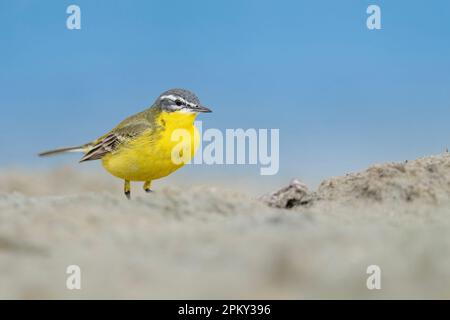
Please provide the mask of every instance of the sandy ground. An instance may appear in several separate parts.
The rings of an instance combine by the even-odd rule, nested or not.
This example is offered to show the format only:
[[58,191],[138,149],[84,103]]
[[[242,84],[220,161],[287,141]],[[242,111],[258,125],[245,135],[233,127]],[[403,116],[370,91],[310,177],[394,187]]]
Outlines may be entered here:
[[[10,171],[0,173],[0,298],[287,298],[291,299],[308,298],[450,298],[450,155],[446,153],[405,163],[377,165],[363,172],[326,180],[313,192],[297,181],[276,193],[259,198],[219,187],[208,186],[187,188],[165,187],[152,194],[139,193],[129,202],[116,190],[110,191],[112,178],[93,174],[79,174],[66,168],[49,172],[22,173]],[[66,289],[66,267],[73,264],[80,265],[82,272],[82,290]],[[380,290],[368,290],[366,286],[366,267],[378,264],[382,273]]]

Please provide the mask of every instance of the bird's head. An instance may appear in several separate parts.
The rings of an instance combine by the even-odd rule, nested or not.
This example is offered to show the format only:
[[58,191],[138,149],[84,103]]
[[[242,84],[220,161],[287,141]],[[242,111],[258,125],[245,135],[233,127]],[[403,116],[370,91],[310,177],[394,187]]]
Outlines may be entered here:
[[155,102],[155,105],[163,111],[167,112],[188,113],[206,113],[213,112],[208,108],[204,107],[200,102],[197,96],[193,93],[187,90],[183,89],[172,89],[163,93],[159,96]]

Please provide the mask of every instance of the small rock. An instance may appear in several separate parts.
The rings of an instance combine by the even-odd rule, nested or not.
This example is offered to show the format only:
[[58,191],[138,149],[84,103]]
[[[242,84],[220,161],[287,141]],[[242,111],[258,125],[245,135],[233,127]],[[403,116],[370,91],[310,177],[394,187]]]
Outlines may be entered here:
[[298,206],[307,206],[312,202],[313,198],[313,194],[308,190],[307,186],[298,180],[294,178],[288,186],[281,189],[271,194],[265,195],[260,199],[272,207],[283,208],[287,209]]

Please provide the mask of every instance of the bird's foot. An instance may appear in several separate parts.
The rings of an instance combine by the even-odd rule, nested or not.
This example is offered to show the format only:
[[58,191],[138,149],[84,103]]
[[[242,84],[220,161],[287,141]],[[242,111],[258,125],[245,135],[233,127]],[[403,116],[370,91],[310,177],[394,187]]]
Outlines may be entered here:
[[145,192],[150,193],[154,192],[151,189],[151,181],[146,181],[144,184],[143,188]]
[[131,188],[130,181],[126,180],[124,182],[124,193],[128,200],[132,199],[131,198]]

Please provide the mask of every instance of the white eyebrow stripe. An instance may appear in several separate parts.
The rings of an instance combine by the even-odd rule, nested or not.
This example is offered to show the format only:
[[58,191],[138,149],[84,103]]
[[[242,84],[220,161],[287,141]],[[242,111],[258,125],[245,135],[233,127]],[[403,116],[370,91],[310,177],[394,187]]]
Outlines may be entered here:
[[185,104],[191,107],[196,107],[197,105],[193,103],[189,102],[182,98],[178,96],[170,95],[163,95],[165,96],[161,96],[160,99],[167,99],[171,100],[175,102],[176,100],[180,100],[181,101]]
[[184,101],[185,100],[181,98],[173,95],[163,95],[165,96],[161,96],[160,99],[169,99],[173,101],[180,100]]

